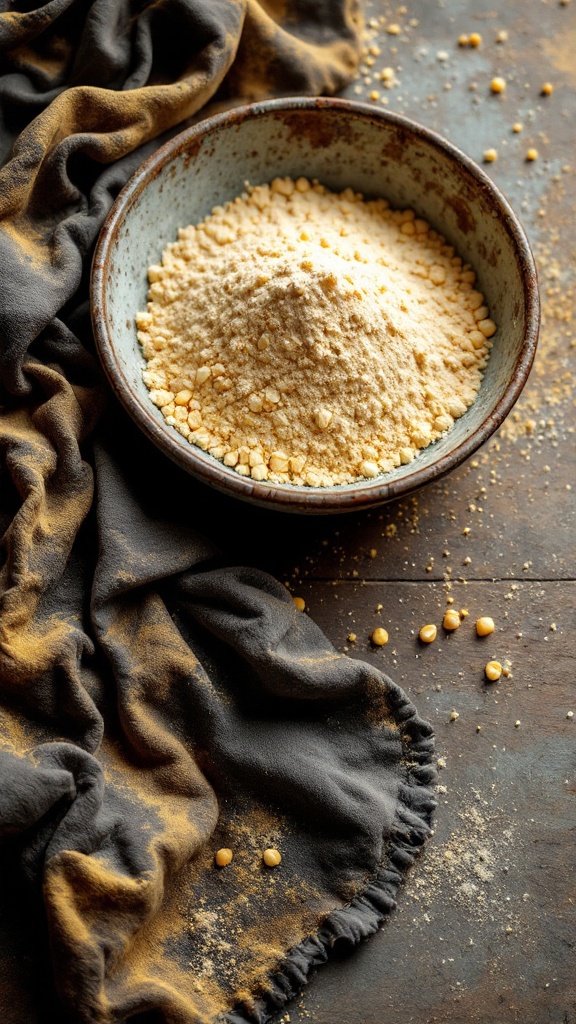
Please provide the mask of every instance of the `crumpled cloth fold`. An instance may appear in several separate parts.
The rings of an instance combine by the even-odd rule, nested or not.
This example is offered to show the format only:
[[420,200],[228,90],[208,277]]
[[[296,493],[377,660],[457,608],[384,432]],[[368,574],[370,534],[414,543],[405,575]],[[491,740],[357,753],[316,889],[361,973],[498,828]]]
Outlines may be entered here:
[[[434,804],[431,729],[393,681],[367,663],[340,655],[308,616],[297,611],[286,588],[258,567],[223,565],[217,531],[233,524],[215,520],[207,533],[198,529],[203,490],[150,448],[116,405],[95,356],[89,318],[88,281],[93,246],[114,198],[141,161],[167,136],[212,108],[271,95],[335,92],[349,81],[361,52],[361,16],[351,0],[54,0],[0,7],[0,535],[0,1005],[11,1024],[42,1024],[59,1018],[76,1024],[262,1022],[299,990],[336,941],[353,945],[374,932],[394,904],[395,890],[429,831]],[[262,864],[262,851],[270,845],[282,850],[282,865],[272,871]],[[230,866],[218,871],[213,854],[222,845],[235,851]]]

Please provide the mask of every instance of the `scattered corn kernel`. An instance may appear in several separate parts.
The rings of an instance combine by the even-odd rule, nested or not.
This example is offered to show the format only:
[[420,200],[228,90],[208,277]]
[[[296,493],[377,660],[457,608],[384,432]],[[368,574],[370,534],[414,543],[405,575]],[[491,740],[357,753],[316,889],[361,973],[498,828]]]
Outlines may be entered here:
[[436,625],[432,624],[428,624],[421,627],[419,634],[419,638],[422,642],[427,643],[431,643],[436,639],[437,635],[437,629]]
[[461,34],[458,38],[458,45],[462,47],[465,47],[469,45],[469,36],[465,34]]
[[500,76],[496,76],[491,80],[490,87],[492,92],[496,94],[503,93],[506,88],[506,80]]
[[269,848],[263,851],[263,860],[267,867],[275,867],[280,864],[282,859],[281,855],[278,850],[273,848]]
[[521,723],[521,721],[520,720],[516,720],[514,724],[516,728],[520,727]]
[[495,624],[492,618],[487,616],[481,616],[476,623],[477,636],[485,636],[494,632],[495,628]]
[[231,863],[233,857],[233,853],[231,849],[227,848],[221,848],[216,852],[215,857],[215,862],[218,867],[222,867],[226,866]]
[[454,721],[458,719],[459,717],[459,713],[454,710],[450,713],[449,717],[449,721]]
[[356,641],[357,637],[357,635],[353,632],[352,632],[348,634],[348,641],[352,643]]
[[380,93],[376,90],[372,90],[369,95],[369,99],[375,102],[375,101],[379,100],[380,96]]
[[497,661],[489,661],[485,667],[485,674],[487,679],[492,682],[497,680],[501,677],[502,673],[502,668],[501,664]]
[[566,717],[567,719],[571,719],[574,717],[574,713],[572,711],[568,711],[570,712],[567,712]]
[[488,163],[497,161],[497,150],[494,148],[489,148],[484,151],[483,156],[483,160]]
[[531,146],[526,153],[526,161],[532,162],[538,159],[539,153],[537,149]]
[[377,627],[371,635],[371,639],[373,643],[377,646],[382,646],[388,643],[389,637],[388,633],[385,629],[381,627]]
[[474,32],[469,35],[468,43],[471,47],[476,48],[480,46],[482,42],[482,37],[480,33]]
[[304,611],[306,606],[305,605],[305,601],[302,597],[296,596],[293,599],[294,604],[298,611]]
[[460,617],[457,611],[450,609],[445,612],[443,623],[444,630],[453,631],[459,627],[461,623]]
[[512,131],[515,133],[519,133],[523,131],[523,124],[520,122],[515,122],[512,127]]
[[461,608],[459,612],[461,619],[465,618],[469,616],[469,610],[466,608]]
[[542,85],[541,91],[541,95],[547,96],[552,94],[554,87],[551,82],[547,82]]

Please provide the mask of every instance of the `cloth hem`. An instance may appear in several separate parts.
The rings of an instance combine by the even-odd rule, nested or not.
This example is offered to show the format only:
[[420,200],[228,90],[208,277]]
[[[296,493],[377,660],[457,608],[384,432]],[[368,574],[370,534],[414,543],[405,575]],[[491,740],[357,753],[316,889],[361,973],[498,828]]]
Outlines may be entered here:
[[249,1006],[246,1002],[217,1017],[218,1024],[264,1024],[289,1001],[299,994],[310,979],[313,969],[328,961],[336,943],[344,943],[352,949],[376,932],[396,905],[395,895],[408,870],[413,864],[431,830],[432,816],[437,803],[433,787],[438,776],[434,762],[434,734],[431,726],[419,716],[417,710],[403,691],[389,679],[385,679],[392,714],[397,720],[402,742],[402,762],[406,769],[405,779],[400,786],[387,854],[376,873],[363,890],[346,905],[331,912],[316,933],[290,949],[282,963],[261,985],[260,993]]

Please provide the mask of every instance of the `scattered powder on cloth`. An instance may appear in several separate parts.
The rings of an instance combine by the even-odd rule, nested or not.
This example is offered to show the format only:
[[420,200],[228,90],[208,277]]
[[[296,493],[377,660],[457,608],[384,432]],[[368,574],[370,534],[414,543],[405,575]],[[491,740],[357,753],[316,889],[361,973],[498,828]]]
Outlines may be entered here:
[[150,267],[147,311],[136,314],[138,336],[147,364],[143,375],[152,399],[173,429],[239,473],[259,481],[326,487],[374,477],[407,463],[451,427],[476,398],[495,328],[481,293],[474,289],[475,273],[443,238],[411,210],[392,210],[385,199],[368,200],[348,187],[338,195],[314,180],[278,178],[269,185],[247,186],[243,194],[213,211],[202,223],[179,229],[178,240],[167,246],[160,265]]

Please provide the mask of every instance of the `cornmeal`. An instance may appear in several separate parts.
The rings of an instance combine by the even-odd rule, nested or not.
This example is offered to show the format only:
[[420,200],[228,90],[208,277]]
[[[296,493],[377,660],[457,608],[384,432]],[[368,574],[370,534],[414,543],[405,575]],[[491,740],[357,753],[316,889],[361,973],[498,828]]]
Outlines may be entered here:
[[385,199],[367,201],[349,188],[336,195],[317,182],[284,178],[250,188],[223,207],[218,207],[200,224],[183,228],[163,254],[162,265],[149,267],[148,311],[137,314],[138,337],[147,363],[143,376],[151,397],[173,429],[241,474],[257,480],[325,487],[373,478],[411,460],[452,426],[476,398],[495,328],[482,294],[474,289],[474,273],[436,231],[410,209],[393,211]]

